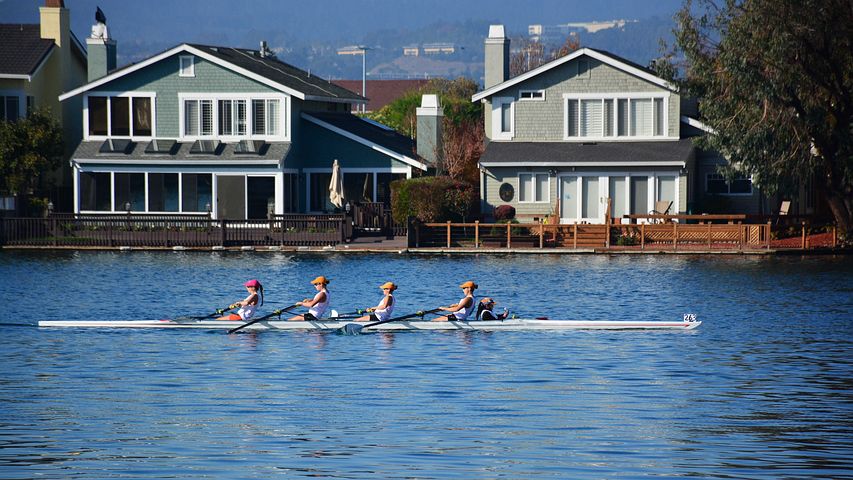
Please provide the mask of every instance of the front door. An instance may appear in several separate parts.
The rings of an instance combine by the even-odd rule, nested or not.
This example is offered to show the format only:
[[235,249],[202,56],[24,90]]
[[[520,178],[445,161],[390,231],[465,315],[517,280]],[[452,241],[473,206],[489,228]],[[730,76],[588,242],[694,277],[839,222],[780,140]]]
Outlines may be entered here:
[[234,176],[220,175],[216,177],[217,179],[217,219],[242,220],[246,218],[246,204],[245,202],[246,196],[245,188],[246,176]]

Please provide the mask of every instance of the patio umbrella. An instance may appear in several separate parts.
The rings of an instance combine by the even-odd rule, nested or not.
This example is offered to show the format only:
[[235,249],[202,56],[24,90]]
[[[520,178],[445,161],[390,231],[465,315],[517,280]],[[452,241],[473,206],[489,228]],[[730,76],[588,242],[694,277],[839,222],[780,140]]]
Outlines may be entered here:
[[329,187],[329,194],[330,202],[338,208],[342,208],[343,206],[344,195],[343,178],[337,158],[336,160],[335,158],[332,169],[331,181]]

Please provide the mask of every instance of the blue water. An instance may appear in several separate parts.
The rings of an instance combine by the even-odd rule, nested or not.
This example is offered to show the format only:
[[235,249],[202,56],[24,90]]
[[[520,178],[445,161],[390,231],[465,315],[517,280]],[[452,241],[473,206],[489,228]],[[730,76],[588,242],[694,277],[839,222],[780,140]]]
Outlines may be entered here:
[[[853,478],[853,276],[853,257],[650,256],[297,256],[274,253],[89,252],[31,253],[0,251],[0,300],[7,318],[0,347],[0,478],[559,478],[699,477],[704,478]],[[704,323],[695,331],[415,332],[353,336],[303,332],[265,332],[228,335],[221,331],[41,329],[32,326],[40,319],[144,319],[208,313],[245,295],[241,282],[256,277],[267,287],[265,312],[312,294],[309,281],[319,274],[329,276],[333,307],[341,311],[373,305],[381,298],[378,285],[387,280],[398,282],[398,314],[458,301],[460,281],[474,279],[485,293],[523,317],[680,320],[682,313],[694,312]]]

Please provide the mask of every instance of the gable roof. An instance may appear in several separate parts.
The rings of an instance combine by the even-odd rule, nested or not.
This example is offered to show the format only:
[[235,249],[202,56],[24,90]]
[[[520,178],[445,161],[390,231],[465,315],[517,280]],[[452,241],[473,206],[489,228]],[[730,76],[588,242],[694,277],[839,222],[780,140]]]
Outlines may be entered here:
[[364,103],[365,99],[358,95],[328,81],[273,58],[260,56],[259,52],[255,50],[210,46],[195,44],[182,44],[140,62],[123,67],[78,88],[60,95],[59,99],[63,100],[82,93],[178,54],[185,53],[194,55],[302,100],[315,100],[339,103]]
[[[420,89],[430,82],[426,79],[405,79],[403,80],[366,80],[367,111],[377,111],[400,97],[407,92]],[[360,92],[362,88],[362,80],[335,80],[334,83],[354,92]]]
[[421,170],[426,171],[427,165],[414,158],[415,143],[412,139],[400,134],[389,128],[375,122],[365,120],[357,116],[347,113],[315,112],[303,112],[301,116],[307,121],[334,132]]
[[652,70],[605,51],[589,48],[582,48],[563,57],[554,60],[529,71],[479,92],[472,97],[472,101],[482,100],[508,88],[573,60],[581,56],[587,56],[608,65],[667,89],[677,91],[676,86],[658,76]]
[[55,44],[54,40],[41,38],[40,26],[36,24],[0,24],[0,78],[19,79],[29,80],[51,53]]

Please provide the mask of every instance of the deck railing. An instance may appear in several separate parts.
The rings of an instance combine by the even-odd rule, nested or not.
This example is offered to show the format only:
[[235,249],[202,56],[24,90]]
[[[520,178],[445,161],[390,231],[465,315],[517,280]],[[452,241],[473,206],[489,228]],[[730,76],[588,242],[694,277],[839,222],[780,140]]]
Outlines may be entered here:
[[240,220],[214,219],[206,215],[179,216],[175,215],[142,215],[138,214],[118,215],[81,215],[59,214],[43,218],[0,218],[0,245],[17,246],[94,247],[182,247],[291,246],[318,246],[333,245],[344,242],[351,234],[343,215],[305,215],[295,214],[275,215],[265,220]]

